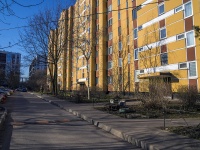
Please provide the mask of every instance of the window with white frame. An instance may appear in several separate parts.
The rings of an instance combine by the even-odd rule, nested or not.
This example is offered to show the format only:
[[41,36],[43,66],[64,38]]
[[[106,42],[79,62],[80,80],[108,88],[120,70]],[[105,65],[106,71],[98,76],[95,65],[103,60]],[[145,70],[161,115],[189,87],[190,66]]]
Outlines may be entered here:
[[184,33],[180,33],[182,34],[179,34],[176,36],[177,40],[180,40],[185,38],[185,34]]
[[119,42],[118,45],[119,52],[120,51],[122,50],[122,42]]
[[191,1],[185,4],[184,5],[184,17],[186,18],[191,16],[192,14],[192,10]]
[[193,62],[189,62],[189,77],[196,77],[197,76],[196,63],[194,60]]
[[112,76],[108,76],[108,84],[112,84],[112,80],[113,80]]
[[168,54],[167,53],[163,53],[160,55],[161,59],[160,57],[161,61],[161,65],[163,66],[168,64]]
[[113,35],[111,31],[109,34],[109,40],[113,39],[112,38],[112,34]]
[[177,13],[183,10],[183,6],[182,5],[176,8],[175,9],[175,13]]
[[134,52],[134,59],[137,60],[138,60],[138,49],[135,49]]
[[140,70],[135,70],[134,75],[134,80],[135,82],[139,82],[138,75],[140,74]]
[[108,12],[109,14],[112,10],[112,4],[108,6]]
[[194,40],[195,37],[193,29],[192,31],[186,32],[186,45],[187,47],[191,47],[195,45],[195,38]]
[[108,69],[112,69],[112,61],[108,61]]
[[108,21],[108,27],[112,25],[112,19],[111,17]]
[[166,28],[161,28],[160,31],[160,39],[162,39],[166,38]]
[[99,6],[99,0],[96,0],[96,6]]
[[118,61],[118,66],[121,67],[122,67],[122,58],[119,58]]
[[120,0],[118,0],[118,5],[120,5]]
[[112,46],[108,47],[108,55],[111,54],[112,54]]
[[134,36],[134,38],[135,40],[138,36],[138,29],[136,27],[133,32],[134,32],[133,34]]
[[158,14],[161,15],[165,12],[164,5],[164,3],[162,3],[158,5]]
[[128,53],[128,64],[130,64],[130,58],[131,60],[130,56],[130,53]]

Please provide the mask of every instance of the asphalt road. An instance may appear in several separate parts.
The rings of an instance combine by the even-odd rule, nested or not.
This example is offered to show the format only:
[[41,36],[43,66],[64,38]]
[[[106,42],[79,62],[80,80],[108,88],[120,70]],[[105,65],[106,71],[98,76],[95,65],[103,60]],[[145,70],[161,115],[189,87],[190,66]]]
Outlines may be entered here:
[[4,106],[8,109],[9,113],[3,130],[0,130],[2,133],[0,138],[1,140],[3,150],[11,149],[16,150],[41,150],[45,149],[50,150],[61,150],[59,149],[68,150],[84,150],[93,149],[97,150],[102,149],[116,150],[129,149],[139,150],[140,149],[110,134],[67,112],[62,110],[55,106],[50,104],[39,98],[26,92],[17,92],[9,98]]

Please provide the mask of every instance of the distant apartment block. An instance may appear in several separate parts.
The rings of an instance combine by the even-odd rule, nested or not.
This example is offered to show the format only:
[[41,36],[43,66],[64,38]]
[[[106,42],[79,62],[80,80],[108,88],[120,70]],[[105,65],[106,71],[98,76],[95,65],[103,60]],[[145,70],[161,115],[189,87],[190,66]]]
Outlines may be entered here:
[[[68,9],[62,12],[61,16],[67,20],[66,29],[66,36],[64,36],[67,44],[64,50],[63,55],[60,59],[58,74],[59,75],[58,82],[61,89],[70,90],[78,90],[88,86],[88,79],[91,90],[98,90],[107,92],[120,91],[126,93],[139,91],[143,92],[148,90],[148,84],[152,79],[157,78],[161,79],[165,82],[170,83],[170,87],[173,92],[176,92],[179,86],[184,85],[189,87],[194,86],[200,89],[200,80],[199,76],[200,72],[200,43],[199,38],[195,38],[194,26],[200,26],[199,12],[200,5],[199,1],[193,0],[171,0],[167,1],[159,0],[77,0],[76,4]],[[145,89],[142,84],[147,83]]]
[[40,56],[38,56],[34,58],[30,66],[29,67],[29,77],[30,77],[37,71],[46,71],[47,67],[46,59]]
[[0,50],[0,83],[1,85],[5,85],[5,86],[9,85],[10,80],[11,78],[13,79],[15,78],[19,83],[20,79],[20,72],[21,58],[21,54],[19,53],[10,52],[6,51]]

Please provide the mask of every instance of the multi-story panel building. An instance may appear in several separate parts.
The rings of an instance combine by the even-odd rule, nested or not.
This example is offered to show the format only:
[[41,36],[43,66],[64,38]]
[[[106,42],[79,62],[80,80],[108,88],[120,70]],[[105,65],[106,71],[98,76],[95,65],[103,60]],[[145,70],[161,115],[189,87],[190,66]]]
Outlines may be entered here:
[[38,56],[34,58],[30,66],[29,67],[29,77],[31,77],[35,72],[40,71],[46,71],[47,67],[47,62],[46,58],[44,58],[38,55]]
[[10,85],[11,81],[11,78],[14,82],[14,80],[19,83],[20,79],[20,70],[21,58],[21,54],[19,53],[10,52],[4,51],[0,51],[0,73],[1,77],[0,83],[1,85],[12,86]]
[[68,9],[67,43],[66,54],[66,90],[77,90],[89,84],[92,89],[98,89],[102,91],[120,91],[125,93],[139,91],[148,91],[148,84],[150,80],[156,78],[163,79],[164,82],[168,82],[172,91],[176,92],[179,86],[183,85],[200,87],[198,74],[200,73],[199,64],[200,66],[199,43],[199,39],[195,37],[194,26],[200,26],[200,21],[198,18],[200,14],[200,2],[192,0],[171,0],[167,1],[161,0],[95,0],[78,0],[75,5]]
[[194,26],[199,26],[200,23],[198,18],[200,14],[199,10],[200,2],[193,0],[188,0],[164,1],[160,0],[156,1],[150,0],[137,0],[133,2],[138,7],[133,10],[133,21],[138,22],[135,26],[133,31],[134,35],[134,39],[137,43],[137,47],[134,47],[135,59],[135,64],[139,67],[135,71],[135,75],[139,74],[139,80],[136,77],[135,80],[140,86],[140,80],[145,79],[149,79],[157,77],[162,77],[166,81],[170,82],[171,89],[176,92],[180,85],[196,86],[200,89],[198,73],[199,57],[198,53],[199,49],[199,40],[195,39],[195,35]]

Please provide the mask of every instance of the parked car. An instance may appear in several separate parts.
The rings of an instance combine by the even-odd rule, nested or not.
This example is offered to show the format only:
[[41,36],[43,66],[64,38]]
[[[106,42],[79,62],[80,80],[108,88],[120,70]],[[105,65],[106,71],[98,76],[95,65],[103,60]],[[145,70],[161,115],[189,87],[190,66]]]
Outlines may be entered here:
[[21,92],[22,91],[23,92],[27,92],[27,88],[22,88]]
[[10,92],[5,90],[2,90],[0,87],[0,93],[3,93],[7,95],[5,96],[9,96],[10,94]]
[[0,103],[5,103],[6,99],[6,95],[4,93],[0,93]]
[[1,90],[9,93],[6,95],[10,95],[13,94],[13,90],[9,89],[10,88],[0,87],[0,91]]
[[16,91],[25,92],[27,92],[27,88],[17,88]]

